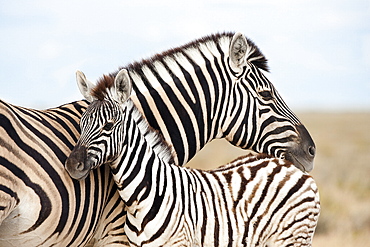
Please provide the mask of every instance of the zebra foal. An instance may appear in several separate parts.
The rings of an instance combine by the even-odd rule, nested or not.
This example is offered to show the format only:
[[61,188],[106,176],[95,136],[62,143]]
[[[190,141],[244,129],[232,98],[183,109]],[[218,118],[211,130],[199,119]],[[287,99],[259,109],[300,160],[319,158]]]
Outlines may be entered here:
[[150,128],[145,119],[129,98],[132,86],[126,70],[121,70],[113,83],[105,82],[99,83],[91,92],[85,91],[84,95],[90,95],[94,99],[82,116],[80,124],[81,128],[81,136],[66,163],[66,169],[72,177],[82,179],[86,177],[90,171],[104,164],[109,164],[120,194],[127,207],[127,216],[124,230],[132,246],[310,246],[319,215],[320,207],[317,186],[311,177],[297,168],[289,161],[264,155],[242,157],[223,167],[214,170],[204,171],[175,166],[171,150],[159,136]]

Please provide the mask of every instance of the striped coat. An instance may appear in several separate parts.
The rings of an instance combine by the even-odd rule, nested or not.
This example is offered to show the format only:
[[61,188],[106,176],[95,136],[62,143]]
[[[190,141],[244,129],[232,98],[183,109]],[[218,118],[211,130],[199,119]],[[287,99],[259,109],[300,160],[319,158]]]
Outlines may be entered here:
[[320,208],[317,186],[311,177],[298,169],[289,161],[263,155],[242,157],[226,166],[214,170],[204,171],[176,166],[170,149],[160,136],[149,127],[145,119],[128,98],[131,91],[130,81],[124,69],[117,76],[114,86],[107,87],[103,98],[94,100],[83,115],[81,121],[81,136],[66,163],[67,170],[73,178],[85,179],[90,171],[104,164],[109,164],[120,194],[127,208],[127,217],[124,230],[132,246],[311,246],[312,239],[317,222]]

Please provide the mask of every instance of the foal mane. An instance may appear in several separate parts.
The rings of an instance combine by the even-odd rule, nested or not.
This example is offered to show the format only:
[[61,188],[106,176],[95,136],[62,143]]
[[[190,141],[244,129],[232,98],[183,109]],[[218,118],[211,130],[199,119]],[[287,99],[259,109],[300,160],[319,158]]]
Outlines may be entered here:
[[115,77],[114,77],[111,75],[103,75],[102,77],[98,79],[96,86],[91,90],[91,95],[97,99],[101,101],[103,101],[106,96],[107,96],[108,92],[113,86]]

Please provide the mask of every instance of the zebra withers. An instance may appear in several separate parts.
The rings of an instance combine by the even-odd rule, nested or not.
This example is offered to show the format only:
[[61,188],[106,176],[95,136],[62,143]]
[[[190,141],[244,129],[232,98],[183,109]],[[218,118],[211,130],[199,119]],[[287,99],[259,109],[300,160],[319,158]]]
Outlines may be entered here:
[[84,180],[90,171],[104,164],[109,164],[120,194],[127,207],[127,216],[124,230],[132,246],[310,246],[319,215],[320,207],[317,186],[312,178],[294,166],[289,161],[263,155],[242,157],[223,167],[208,171],[185,168],[174,165],[171,149],[149,126],[141,114],[128,98],[132,88],[127,72],[123,69],[116,77],[114,85],[100,84],[90,92],[85,91],[85,96],[89,95],[95,98],[81,117],[81,136],[66,163],[66,168],[72,177]]

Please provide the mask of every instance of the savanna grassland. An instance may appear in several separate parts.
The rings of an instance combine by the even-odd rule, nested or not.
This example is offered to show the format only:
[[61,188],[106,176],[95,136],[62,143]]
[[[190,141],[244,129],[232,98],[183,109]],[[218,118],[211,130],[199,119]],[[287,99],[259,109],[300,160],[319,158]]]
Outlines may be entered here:
[[[316,247],[324,247],[339,246],[343,247],[362,246],[370,246],[370,112],[366,113],[303,113],[297,114],[309,131],[316,144],[317,152],[314,170],[310,173],[315,179],[319,188],[321,203],[321,213],[313,244]],[[226,163],[247,152],[234,147],[223,140],[216,140],[206,146],[188,165],[192,167],[209,169]]]

